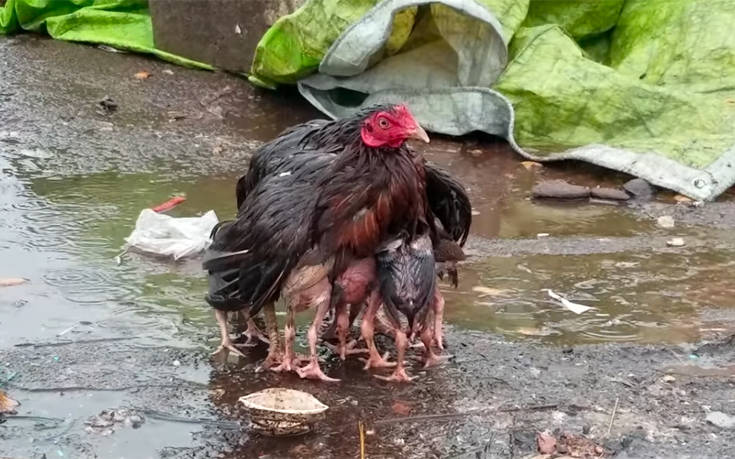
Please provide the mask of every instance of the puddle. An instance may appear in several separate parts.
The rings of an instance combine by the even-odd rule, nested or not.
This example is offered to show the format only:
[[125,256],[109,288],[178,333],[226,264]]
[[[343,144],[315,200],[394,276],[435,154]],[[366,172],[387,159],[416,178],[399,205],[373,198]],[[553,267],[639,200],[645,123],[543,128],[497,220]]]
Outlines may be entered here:
[[[210,309],[203,300],[207,283],[198,260],[171,262],[129,252],[120,266],[114,262],[140,211],[182,194],[188,198],[169,215],[193,217],[214,208],[221,220],[234,215],[234,185],[253,148],[289,125],[310,117],[314,110],[293,101],[294,93],[275,95],[250,89],[245,83],[215,74],[187,73],[189,80],[164,77],[168,64],[127,55],[110,57],[103,51],[31,38],[32,47],[17,46],[7,59],[40,62],[24,71],[0,70],[14,96],[0,104],[0,115],[8,126],[0,135],[0,277],[25,277],[27,284],[0,289],[0,356],[17,349],[29,349],[43,361],[21,364],[49,372],[55,344],[85,342],[94,349],[84,356],[94,363],[78,364],[80,356],[66,355],[69,371],[84,371],[87,378],[117,378],[116,364],[108,355],[119,347],[144,358],[163,349],[213,349],[216,332]],[[734,305],[729,294],[735,242],[730,230],[680,225],[668,231],[655,227],[655,219],[620,206],[532,202],[527,195],[538,180],[561,178],[580,184],[618,187],[626,178],[590,166],[561,163],[527,171],[506,145],[493,139],[449,141],[437,135],[426,151],[426,157],[452,170],[468,187],[476,213],[472,235],[491,241],[491,250],[478,250],[461,270],[459,290],[445,289],[449,325],[480,336],[489,331],[510,339],[568,346],[593,342],[683,343],[697,341],[716,330],[732,330]],[[384,385],[365,375],[356,361],[334,368],[333,376],[346,380],[336,388],[299,381],[296,377],[252,373],[252,360],[243,371],[214,371],[208,385],[204,369],[173,368],[171,352],[150,365],[169,386],[193,380],[219,411],[240,417],[235,398],[278,383],[308,390],[334,409],[317,440],[307,442],[243,437],[233,455],[272,452],[276,456],[354,456],[357,445],[338,447],[347,435],[354,439],[358,421],[364,413],[390,418],[395,400],[415,400],[418,412],[432,412],[432,402],[443,409],[475,407],[472,400],[457,398],[450,370],[423,374],[425,383],[406,388]],[[74,440],[105,457],[149,457],[161,448],[189,445],[201,425],[154,417],[146,421],[146,436],[125,429],[105,439],[79,437],[85,417],[129,403],[133,392],[30,393],[14,391],[23,404],[22,414],[64,420],[42,440],[52,458],[59,447],[52,436]],[[390,430],[378,432],[385,457],[408,456],[408,444]],[[545,295],[547,288],[594,309],[578,316],[560,307]],[[108,92],[121,106],[114,119],[95,115],[95,103]],[[465,438],[489,438],[489,427],[467,421],[461,424]],[[0,431],[23,447],[30,428]],[[669,249],[658,239],[675,236],[687,239],[685,248]],[[145,380],[135,362],[126,364],[122,377]],[[91,77],[107,66],[116,79],[114,85]],[[154,77],[143,84],[130,76],[145,67]],[[525,244],[523,254],[492,251],[518,243]],[[465,381],[465,392],[489,378]],[[179,401],[187,396],[175,392],[167,402]],[[549,233],[548,244],[539,242],[538,233]],[[33,54],[35,48],[46,49],[43,59]],[[170,111],[187,115],[172,122]],[[70,65],[75,69],[73,82],[67,76]],[[300,314],[301,324],[310,319],[309,314]],[[411,447],[423,439],[413,434]],[[614,241],[620,249],[605,250]],[[27,106],[45,107],[29,113]],[[199,399],[191,405],[210,406]]]

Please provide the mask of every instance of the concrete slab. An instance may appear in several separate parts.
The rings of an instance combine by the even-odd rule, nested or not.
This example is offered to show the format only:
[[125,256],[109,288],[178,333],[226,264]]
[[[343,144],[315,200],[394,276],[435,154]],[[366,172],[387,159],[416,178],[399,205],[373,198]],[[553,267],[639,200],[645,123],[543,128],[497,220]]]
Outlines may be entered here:
[[267,29],[280,17],[293,11],[302,4],[305,0],[198,0],[194,1],[168,0],[150,0],[149,5],[152,18],[155,44],[159,49],[213,65],[224,70],[239,72],[248,72],[258,42]]

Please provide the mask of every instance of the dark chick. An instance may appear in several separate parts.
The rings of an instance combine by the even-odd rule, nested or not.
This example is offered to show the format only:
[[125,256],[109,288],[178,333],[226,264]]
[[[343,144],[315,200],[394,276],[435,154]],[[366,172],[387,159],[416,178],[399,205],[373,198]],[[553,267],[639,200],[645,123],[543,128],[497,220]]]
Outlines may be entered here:
[[[407,233],[387,242],[376,255],[380,295],[384,304],[386,315],[394,333],[397,353],[396,370],[387,380],[406,381],[410,380],[404,369],[405,352],[408,342],[408,338],[420,334],[426,350],[425,358],[427,363],[435,358],[432,351],[433,333],[433,316],[430,312],[436,290],[436,282],[435,259],[431,240],[428,234],[412,237]],[[369,303],[363,321],[362,329],[364,338],[372,356],[377,354],[372,334],[371,325],[377,312],[375,304]],[[407,329],[402,325],[405,318]]]
[[[319,367],[316,353],[317,331],[330,304],[332,278],[338,276],[355,260],[372,256],[380,244],[389,234],[404,230],[411,234],[430,231],[434,225],[426,200],[424,167],[403,143],[412,137],[428,141],[428,137],[404,106],[385,106],[362,112],[348,119],[324,123],[313,136],[332,135],[334,147],[317,149],[308,154],[294,154],[288,160],[288,167],[264,174],[238,188],[245,190],[236,221],[217,230],[210,250],[217,255],[208,258],[203,267],[210,272],[210,279],[235,269],[238,274],[220,288],[210,289],[209,302],[217,309],[221,297],[226,302],[248,308],[251,316],[283,294],[288,304],[285,351],[277,369],[291,370],[296,368],[292,347],[294,336],[294,312],[306,307],[314,307],[317,313],[309,330],[310,364],[297,370],[301,376],[328,380]],[[340,145],[340,154],[334,153]]]

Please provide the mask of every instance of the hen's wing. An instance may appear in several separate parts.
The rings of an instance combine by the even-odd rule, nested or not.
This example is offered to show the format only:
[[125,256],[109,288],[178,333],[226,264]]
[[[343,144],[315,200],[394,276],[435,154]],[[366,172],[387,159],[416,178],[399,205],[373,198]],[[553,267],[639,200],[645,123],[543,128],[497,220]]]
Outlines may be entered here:
[[236,221],[221,226],[207,252],[203,266],[210,273],[210,292],[206,300],[213,306],[220,309],[233,309],[249,306],[251,315],[257,313],[263,305],[277,298],[283,282],[302,256],[313,244],[311,229],[319,193],[314,188],[315,179],[331,162],[336,155],[323,154],[292,161],[294,171],[290,174],[278,174],[263,177],[247,196]]
[[311,141],[313,135],[328,123],[328,120],[317,119],[293,126],[284,131],[275,139],[263,145],[255,151],[251,159],[248,172],[239,179],[236,186],[236,196],[238,212],[247,196],[263,178],[281,172],[289,167],[289,161],[294,155],[309,154],[319,154],[325,146],[321,145],[314,145]]
[[427,198],[432,211],[442,224],[443,228],[448,232],[451,238],[463,246],[469,234],[472,218],[472,210],[471,203],[464,187],[446,171],[426,161],[425,165]]

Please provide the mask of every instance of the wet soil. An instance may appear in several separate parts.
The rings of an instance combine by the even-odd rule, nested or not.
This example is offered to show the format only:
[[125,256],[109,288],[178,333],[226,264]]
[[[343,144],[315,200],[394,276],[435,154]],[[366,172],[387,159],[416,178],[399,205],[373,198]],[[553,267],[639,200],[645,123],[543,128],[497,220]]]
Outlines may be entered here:
[[[262,92],[235,76],[184,69],[136,55],[110,53],[94,47],[56,42],[29,34],[0,40],[0,277],[26,277],[25,284],[0,288],[0,387],[22,403],[17,415],[0,418],[0,457],[359,457],[358,421],[365,422],[367,457],[522,457],[535,454],[537,432],[583,434],[618,457],[729,457],[735,444],[735,431],[706,422],[709,411],[735,414],[734,359],[735,308],[730,293],[735,207],[731,194],[701,208],[676,203],[673,195],[659,192],[655,201],[620,205],[531,201],[530,189],[542,180],[562,179],[579,185],[620,187],[629,177],[576,162],[526,169],[503,141],[490,138],[434,139],[424,154],[459,175],[470,190],[476,215],[459,289],[446,288],[450,363],[428,371],[411,366],[420,379],[412,385],[390,385],[365,374],[356,360],[342,364],[326,354],[328,373],[344,381],[333,385],[304,382],[295,377],[253,372],[265,350],[254,350],[248,360],[220,365],[209,360],[216,334],[210,312],[202,300],[206,284],[196,259],[174,263],[130,252],[119,266],[114,261],[140,210],[184,193],[188,200],[170,214],[189,217],[213,208],[222,219],[234,214],[234,179],[245,170],[252,150],[287,126],[319,115],[292,92]],[[275,440],[251,434],[236,398],[273,385],[307,390],[331,407],[327,419],[308,436]],[[107,409],[128,410],[146,421],[136,429],[124,423],[110,431],[89,429],[85,421]],[[549,300],[545,288],[596,309],[577,316]],[[101,109],[98,102],[107,96],[117,104],[115,112]],[[675,228],[660,228],[655,219],[673,215]],[[668,247],[667,240],[683,237],[685,247]],[[152,75],[143,81],[133,76],[142,70]]]

